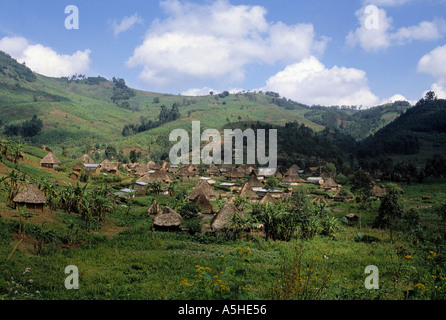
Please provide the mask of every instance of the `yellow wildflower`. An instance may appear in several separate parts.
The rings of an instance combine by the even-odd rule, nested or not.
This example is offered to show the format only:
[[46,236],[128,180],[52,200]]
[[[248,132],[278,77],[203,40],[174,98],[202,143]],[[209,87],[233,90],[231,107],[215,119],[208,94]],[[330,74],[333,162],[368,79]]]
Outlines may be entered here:
[[426,288],[424,284],[419,283],[415,285],[416,287],[422,290],[425,290]]
[[405,259],[412,259],[412,256],[411,255],[407,255],[406,254]]

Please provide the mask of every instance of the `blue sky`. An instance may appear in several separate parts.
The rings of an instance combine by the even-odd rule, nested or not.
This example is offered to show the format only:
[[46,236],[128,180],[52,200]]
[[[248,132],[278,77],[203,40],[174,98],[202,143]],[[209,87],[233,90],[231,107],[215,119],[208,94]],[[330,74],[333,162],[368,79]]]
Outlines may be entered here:
[[[269,90],[278,92],[283,96],[306,104],[337,105],[374,105],[393,100],[407,99],[412,102],[418,100],[428,90],[435,90],[438,96],[446,98],[446,0],[315,0],[309,1],[287,0],[270,1],[262,0],[224,0],[106,1],[18,0],[2,2],[0,14],[0,48],[35,71],[50,76],[67,76],[77,73],[86,75],[124,78],[129,86],[148,91],[193,95],[205,94],[210,91]],[[79,10],[79,29],[65,29],[65,7],[74,4]]]

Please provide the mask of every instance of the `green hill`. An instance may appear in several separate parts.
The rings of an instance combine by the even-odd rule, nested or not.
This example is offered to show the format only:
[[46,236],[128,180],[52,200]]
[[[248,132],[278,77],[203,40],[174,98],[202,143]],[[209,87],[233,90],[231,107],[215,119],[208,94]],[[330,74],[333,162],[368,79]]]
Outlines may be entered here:
[[[26,144],[37,147],[48,145],[57,153],[74,159],[91,150],[112,150],[116,155],[121,149],[125,153],[135,147],[148,158],[160,160],[166,157],[171,144],[168,140],[169,133],[176,128],[191,129],[191,121],[201,121],[201,129],[214,128],[221,130],[226,127],[240,127],[272,125],[279,129],[281,155],[288,162],[296,158],[337,158],[336,153],[347,159],[358,145],[360,157],[387,155],[389,150],[399,154],[413,154],[429,149],[429,154],[437,153],[443,141],[429,134],[430,126],[425,127],[424,133],[418,129],[416,140],[398,130],[398,136],[387,131],[408,117],[418,118],[417,108],[412,108],[408,102],[398,102],[379,106],[366,110],[359,110],[355,108],[308,106],[287,99],[274,92],[253,92],[245,91],[233,94],[226,92],[198,97],[191,97],[142,91],[127,87],[124,79],[77,76],[58,78],[52,78],[37,74],[0,51],[0,110],[3,116],[0,120],[0,131],[18,139],[22,139]],[[388,151],[373,146],[380,141],[380,135],[394,137],[393,143],[388,144]],[[433,109],[430,118],[423,114],[427,124],[433,124],[439,117]],[[166,113],[174,107],[178,114],[172,118],[160,115],[163,106]],[[301,124],[310,129],[312,137],[303,142],[306,132],[297,130]],[[413,120],[414,124],[421,126],[420,122]],[[291,136],[298,141],[289,141]],[[414,150],[406,152],[411,146]]]
[[404,113],[389,124],[382,128],[362,142],[358,152],[361,157],[378,157],[388,155],[408,159],[413,159],[417,158],[425,160],[437,154],[444,155],[446,152],[446,100],[433,98],[429,99],[423,98],[414,107],[409,109]]

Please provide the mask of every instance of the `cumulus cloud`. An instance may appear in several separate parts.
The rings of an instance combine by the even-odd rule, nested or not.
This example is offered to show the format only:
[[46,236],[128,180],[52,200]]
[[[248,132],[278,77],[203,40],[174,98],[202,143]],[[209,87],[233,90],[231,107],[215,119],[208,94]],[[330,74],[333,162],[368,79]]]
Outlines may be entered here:
[[1,50],[9,54],[19,62],[21,63],[25,62],[27,66],[35,72],[48,76],[53,77],[69,76],[78,73],[85,73],[89,68],[91,62],[90,57],[91,51],[87,49],[83,51],[77,51],[71,55],[66,55],[60,54],[48,47],[38,44],[30,44],[24,37],[5,37],[0,40],[0,50]]
[[358,45],[366,51],[378,51],[396,45],[404,45],[416,41],[429,41],[441,39],[446,29],[444,19],[437,19],[433,21],[423,21],[416,25],[395,29],[393,25],[393,19],[389,17],[384,9],[373,6],[366,6],[356,12],[360,26],[354,31],[349,32],[346,38],[347,44],[354,46]]
[[142,68],[140,77],[145,83],[162,88],[177,83],[182,83],[186,78],[189,82],[198,81],[211,81],[215,80],[228,84],[244,80],[247,65],[254,63],[261,64],[265,63],[270,64],[281,62],[289,63],[310,55],[318,55],[324,52],[328,39],[321,37],[317,37],[312,24],[303,24],[289,25],[279,22],[273,23],[266,20],[266,9],[260,6],[232,5],[227,0],[219,0],[210,4],[203,5],[175,0],[168,0],[160,4],[168,17],[164,21],[157,20],[153,22],[147,33],[143,43],[138,46],[127,62],[127,67]]
[[418,71],[429,74],[436,78],[437,82],[432,85],[431,90],[435,92],[439,98],[446,99],[446,45],[436,48],[422,57],[418,64]]
[[125,16],[121,21],[120,23],[117,23],[115,19],[112,24],[113,32],[115,36],[119,35],[121,33],[126,31],[130,29],[136,24],[141,24],[144,22],[142,18],[136,13],[135,14],[129,17]]
[[335,66],[329,69],[320,62],[316,57],[312,56],[294,64],[288,66],[282,71],[273,76],[268,79],[265,87],[260,90],[266,91],[273,91],[289,99],[310,105],[362,105],[366,107],[376,105],[379,101],[378,97],[373,94],[368,87],[366,74],[364,71],[352,68],[339,67]]

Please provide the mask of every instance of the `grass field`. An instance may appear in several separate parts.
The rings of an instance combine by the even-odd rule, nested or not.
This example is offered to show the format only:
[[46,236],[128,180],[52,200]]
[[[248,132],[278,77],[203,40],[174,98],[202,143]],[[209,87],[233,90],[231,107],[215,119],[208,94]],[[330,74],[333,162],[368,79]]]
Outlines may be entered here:
[[[347,212],[361,214],[361,230],[358,224],[342,224],[342,229],[336,232],[336,238],[317,236],[310,240],[266,241],[263,234],[246,236],[242,239],[234,240],[207,235],[190,235],[186,233],[152,232],[151,227],[153,219],[147,216],[146,211],[154,197],[163,205],[173,202],[169,196],[149,196],[139,197],[127,215],[124,208],[110,214],[99,230],[87,232],[82,228],[83,222],[80,217],[62,212],[51,212],[37,213],[27,221],[26,229],[31,236],[33,228],[45,222],[44,228],[53,232],[54,240],[46,244],[41,254],[36,254],[36,239],[29,235],[14,249],[20,239],[17,234],[18,212],[4,207],[0,211],[0,250],[2,275],[0,279],[1,296],[6,299],[16,298],[51,299],[120,299],[139,300],[190,299],[197,298],[197,291],[203,280],[200,276],[205,269],[206,276],[217,277],[229,268],[233,270],[243,270],[244,277],[241,285],[254,297],[262,299],[273,299],[278,297],[276,292],[286,293],[297,299],[372,299],[398,300],[405,299],[409,293],[416,299],[425,299],[416,286],[430,270],[429,257],[431,250],[443,256],[444,252],[438,252],[439,246],[429,240],[422,244],[402,233],[390,240],[388,230],[372,229],[372,223],[377,213],[379,201],[373,203],[366,212],[359,210],[356,203],[331,203],[327,210],[341,221]],[[404,198],[408,207],[420,207],[422,225],[426,233],[439,231],[440,218],[432,213],[431,204],[421,201],[421,195],[427,193],[445,196],[445,181],[433,181],[426,184],[403,186],[405,191]],[[72,264],[79,269],[79,290],[67,290],[64,284],[68,274],[63,270]],[[365,268],[370,265],[378,266],[380,290],[367,290]],[[296,290],[296,271],[308,287]],[[357,241],[359,232],[376,240],[372,242]],[[229,274],[222,280],[234,284],[236,277]],[[68,228],[70,220],[77,227],[73,229]],[[323,289],[316,296],[315,291],[320,285]],[[79,230],[75,238],[71,237],[73,230]],[[206,297],[211,299],[216,297],[214,292]],[[293,266],[294,273],[284,272]],[[296,251],[302,245],[302,252]]]

